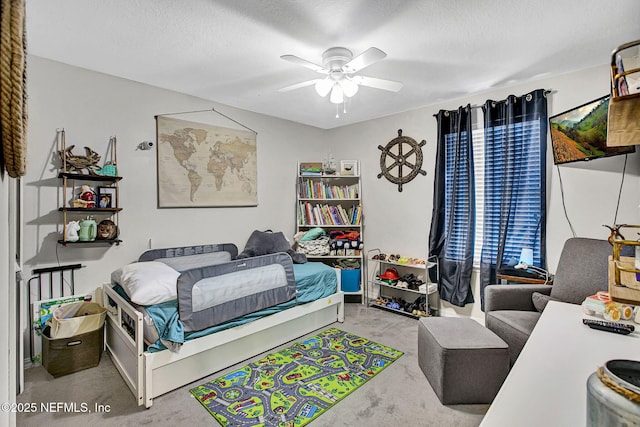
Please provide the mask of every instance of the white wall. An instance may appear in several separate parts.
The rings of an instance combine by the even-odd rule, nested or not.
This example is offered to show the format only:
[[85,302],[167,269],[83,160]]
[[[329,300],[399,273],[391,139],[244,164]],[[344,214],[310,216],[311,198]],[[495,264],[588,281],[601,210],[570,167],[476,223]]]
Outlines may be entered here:
[[[136,259],[148,246],[150,238],[154,247],[227,242],[235,243],[241,250],[253,229],[270,229],[283,231],[290,237],[294,231],[296,162],[301,158],[317,158],[321,156],[324,133],[319,129],[219,105],[194,97],[30,56],[29,61],[29,155],[28,173],[25,179],[25,229],[24,254],[27,273],[33,268],[60,264],[81,263],[87,267],[77,271],[75,289],[79,292],[92,291],[102,283],[108,281],[112,270]],[[258,171],[258,207],[235,208],[157,209],[156,188],[156,149],[146,151],[136,150],[137,145],[144,140],[155,141],[155,115],[167,113],[208,109],[213,108],[257,131]],[[62,217],[58,210],[57,170],[52,163],[57,128],[65,128],[67,146],[76,144],[75,153],[83,153],[82,147],[86,145],[104,155],[110,135],[117,135],[118,171],[123,178],[119,185],[121,212],[119,216],[122,244],[118,246],[57,245],[61,229],[59,223]],[[206,119],[220,126],[239,128],[234,123],[208,111]],[[175,117],[187,120],[198,120],[198,115],[181,115]]]
[[[549,89],[549,116],[604,95],[608,92],[609,69],[606,65],[558,77],[501,89],[495,88],[482,93],[383,118],[326,131],[213,103],[197,98],[77,68],[35,57],[29,57],[29,172],[25,180],[25,231],[24,256],[27,270],[37,267],[80,262],[87,266],[77,275],[79,291],[90,291],[108,279],[112,270],[135,259],[153,238],[153,247],[231,241],[241,248],[253,229],[283,230],[290,238],[294,231],[295,169],[298,160],[322,160],[330,151],[339,159],[356,159],[360,161],[363,180],[363,203],[365,211],[365,238],[367,247],[414,256],[426,255],[432,202],[436,130],[435,114],[440,109],[454,109],[463,104],[481,105],[487,99],[503,99],[510,94],[520,95],[537,88]],[[205,109],[213,107],[258,131],[258,207],[202,209],[156,209],[155,151],[135,151],[138,142],[155,139],[155,114]],[[103,153],[110,134],[118,137],[118,169],[124,178],[120,184],[122,245],[111,247],[57,247],[60,214],[57,210],[57,171],[51,164],[56,128],[66,128],[67,144],[88,145]],[[602,224],[612,225],[624,156],[561,167],[568,214],[579,237],[605,238],[609,234]],[[396,137],[398,128],[418,141],[425,139],[423,168],[427,173],[404,186],[403,193],[383,178],[378,180],[380,151],[377,147]],[[561,205],[559,181],[548,145],[548,201],[547,243],[549,269],[554,272],[563,243],[571,234]],[[640,183],[640,153],[629,157],[617,223],[639,223]],[[461,309],[447,306],[444,314],[482,316],[477,303]],[[220,122],[221,126],[234,127],[232,123]]]

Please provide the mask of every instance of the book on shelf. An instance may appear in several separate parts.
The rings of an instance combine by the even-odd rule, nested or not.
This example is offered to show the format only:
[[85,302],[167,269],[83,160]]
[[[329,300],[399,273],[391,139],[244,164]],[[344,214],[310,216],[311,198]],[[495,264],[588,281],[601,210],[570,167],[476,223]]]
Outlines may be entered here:
[[342,221],[338,210],[336,206],[328,206],[328,210],[331,217],[332,222],[335,224],[341,223]]
[[346,211],[343,206],[339,206],[338,209],[342,223],[349,224],[348,215]]
[[358,199],[358,188],[357,184],[345,185],[340,185],[330,184],[321,180],[313,180],[300,178],[299,187],[299,198],[324,199]]
[[341,205],[313,204],[307,201],[299,203],[300,225],[359,225],[361,220],[361,205],[352,205],[348,212]]

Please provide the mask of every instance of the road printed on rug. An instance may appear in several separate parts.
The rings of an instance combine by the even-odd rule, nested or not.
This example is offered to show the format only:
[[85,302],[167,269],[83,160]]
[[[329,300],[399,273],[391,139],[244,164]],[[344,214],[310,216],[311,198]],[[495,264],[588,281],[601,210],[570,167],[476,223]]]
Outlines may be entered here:
[[300,427],[307,424],[380,372],[401,356],[403,352],[335,328],[331,328],[317,335],[296,343],[290,347],[269,355],[244,367],[189,390],[223,427],[241,426]]

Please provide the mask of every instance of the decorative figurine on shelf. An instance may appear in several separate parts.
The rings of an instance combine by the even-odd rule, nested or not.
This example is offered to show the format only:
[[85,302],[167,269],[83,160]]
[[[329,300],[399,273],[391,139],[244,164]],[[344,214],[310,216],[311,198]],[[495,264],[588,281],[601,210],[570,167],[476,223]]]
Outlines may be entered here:
[[327,158],[323,161],[323,173],[327,175],[332,175],[336,174],[336,162],[334,157],[330,154],[329,154]]
[[119,229],[118,228],[113,221],[106,219],[101,221],[98,225],[97,230],[97,234],[96,239],[101,240],[112,240],[117,238],[119,233]]
[[97,175],[109,176],[113,177],[117,176],[117,168],[115,163],[113,162],[107,162],[104,167],[100,168],[102,169],[97,170]]
[[71,242],[75,242],[79,240],[78,230],[79,231],[80,230],[80,226],[78,221],[71,221],[67,224],[66,228],[65,241]]
[[90,209],[95,208],[95,202],[96,194],[94,190],[88,185],[82,185],[80,188],[80,194],[79,199],[85,202],[85,207]]
[[76,155],[72,153],[72,151],[76,145],[72,145],[63,150],[58,151],[58,154],[66,167],[66,171],[80,173],[85,168],[88,174],[95,175],[98,168],[99,170],[98,163],[100,160],[101,156],[90,148],[85,146],[86,156]]
[[79,224],[80,229],[79,232],[79,241],[95,241],[97,234],[97,225],[95,220],[91,217],[87,217],[87,218],[80,221]]

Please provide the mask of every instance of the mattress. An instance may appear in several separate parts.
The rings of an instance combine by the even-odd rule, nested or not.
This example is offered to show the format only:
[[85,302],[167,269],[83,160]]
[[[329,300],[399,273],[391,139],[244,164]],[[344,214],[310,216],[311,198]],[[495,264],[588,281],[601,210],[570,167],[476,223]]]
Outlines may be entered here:
[[[309,262],[304,264],[294,264],[293,268],[296,284],[297,300],[290,301],[252,313],[244,315],[218,325],[198,331],[190,332],[185,332],[182,324],[179,319],[178,306],[178,301],[174,300],[149,306],[141,306],[130,304],[144,315],[144,338],[148,352],[155,352],[167,349],[176,351],[183,342],[251,322],[265,316],[285,310],[298,304],[302,304],[326,297],[336,292],[337,288],[337,277],[334,269],[320,262]],[[124,291],[118,284],[113,287],[125,299],[130,302]]]

